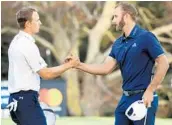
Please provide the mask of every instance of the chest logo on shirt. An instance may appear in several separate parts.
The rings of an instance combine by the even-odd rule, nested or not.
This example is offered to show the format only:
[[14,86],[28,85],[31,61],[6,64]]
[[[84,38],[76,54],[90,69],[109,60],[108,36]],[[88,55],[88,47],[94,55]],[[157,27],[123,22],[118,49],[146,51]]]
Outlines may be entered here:
[[137,45],[135,42],[132,46],[133,48],[138,46]]

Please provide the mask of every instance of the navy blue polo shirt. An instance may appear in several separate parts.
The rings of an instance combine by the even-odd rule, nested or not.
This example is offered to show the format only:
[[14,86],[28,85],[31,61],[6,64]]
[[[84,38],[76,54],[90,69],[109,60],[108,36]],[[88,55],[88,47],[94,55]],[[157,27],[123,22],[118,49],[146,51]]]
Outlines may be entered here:
[[151,82],[152,70],[155,63],[155,59],[160,55],[164,53],[162,48],[159,42],[153,33],[152,33],[140,27],[141,26],[135,25],[130,34],[128,37],[122,36],[115,41],[112,47],[112,49],[109,55],[110,56],[117,60],[118,63],[120,68],[123,79],[123,84],[122,86],[123,90],[135,90],[146,89],[150,83]]

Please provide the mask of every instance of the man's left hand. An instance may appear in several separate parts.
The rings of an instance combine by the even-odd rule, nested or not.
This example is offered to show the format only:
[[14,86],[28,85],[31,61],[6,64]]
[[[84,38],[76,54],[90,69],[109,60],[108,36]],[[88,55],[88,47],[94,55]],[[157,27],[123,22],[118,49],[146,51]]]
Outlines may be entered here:
[[148,87],[144,94],[142,98],[143,98],[144,103],[147,108],[151,107],[151,104],[153,100],[153,91],[150,89]]

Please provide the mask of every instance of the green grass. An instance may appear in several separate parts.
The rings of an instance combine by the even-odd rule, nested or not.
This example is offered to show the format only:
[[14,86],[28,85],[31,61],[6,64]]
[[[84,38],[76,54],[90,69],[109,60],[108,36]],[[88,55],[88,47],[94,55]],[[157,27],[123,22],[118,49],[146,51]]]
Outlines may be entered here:
[[[61,118],[57,118],[56,124],[59,125],[115,125],[113,124],[114,122],[114,118],[110,117],[59,117]],[[172,125],[172,119],[166,119],[158,118],[156,120],[156,124],[154,125]],[[1,125],[16,125],[10,120],[12,119],[7,118],[9,119],[1,119]]]

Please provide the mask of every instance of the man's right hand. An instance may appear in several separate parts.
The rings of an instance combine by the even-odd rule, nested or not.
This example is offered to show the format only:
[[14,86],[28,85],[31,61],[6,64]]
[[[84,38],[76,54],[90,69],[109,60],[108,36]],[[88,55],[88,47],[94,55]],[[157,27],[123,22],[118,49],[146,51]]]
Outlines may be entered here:
[[80,64],[80,62],[79,58],[72,55],[69,55],[64,61],[62,65],[54,67],[46,68],[48,67],[43,68],[38,71],[38,74],[44,79],[52,79],[57,77],[61,75],[62,73],[71,68],[73,68]]
[[73,68],[79,65],[80,63],[80,61],[78,57],[71,55],[67,57],[66,58],[64,62],[65,63],[66,63],[70,64],[72,68]]

